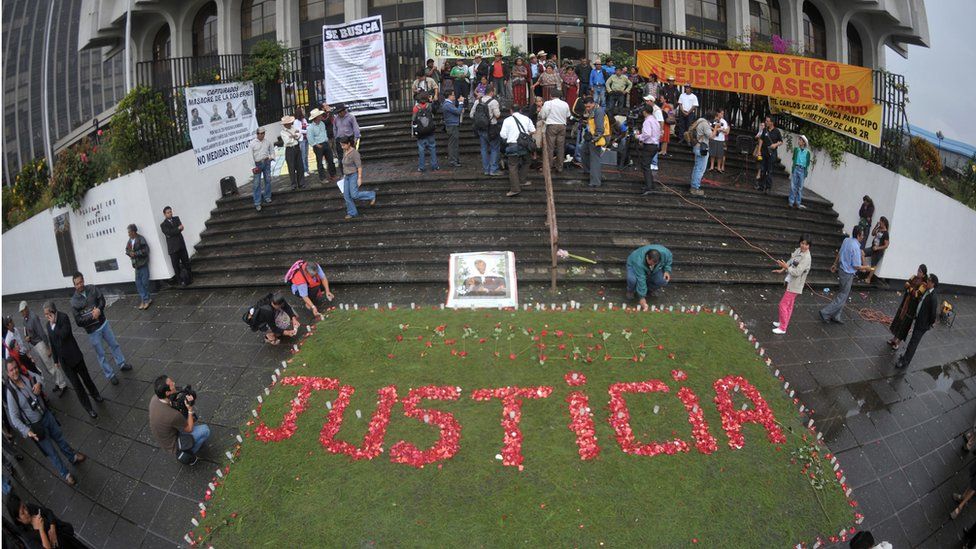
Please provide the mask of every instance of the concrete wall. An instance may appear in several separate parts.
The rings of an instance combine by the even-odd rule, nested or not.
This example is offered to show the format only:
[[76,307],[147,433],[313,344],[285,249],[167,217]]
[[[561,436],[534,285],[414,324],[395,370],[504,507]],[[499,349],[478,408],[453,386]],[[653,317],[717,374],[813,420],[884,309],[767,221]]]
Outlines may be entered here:
[[[828,155],[819,151],[814,153],[816,161],[805,182],[805,188],[813,191],[831,201],[848,234],[858,222],[858,212],[864,195],[870,196],[875,204],[874,223],[882,215],[891,221],[890,244],[878,272],[882,278],[906,279],[914,272],[920,263],[925,263],[931,273],[937,274],[943,283],[976,287],[976,254],[966,252],[976,240],[976,211],[931,188],[853,155],[845,154],[843,163],[839,169],[832,168]],[[791,166],[792,151],[783,146],[780,150],[780,158],[787,167]]]
[[[92,188],[86,195],[78,211],[69,212],[71,234],[78,268],[92,284],[111,284],[134,282],[134,271],[124,251],[127,239],[126,226],[134,222],[150,246],[150,275],[153,280],[169,279],[174,273],[166,249],[165,238],[159,228],[163,206],[171,206],[185,226],[184,236],[191,255],[220,194],[219,180],[228,174],[236,177],[238,185],[249,184],[253,162],[247,153],[199,171],[192,150]],[[2,235],[2,291],[4,295],[68,288],[71,284],[70,276],[62,276],[54,231],[54,218],[70,210],[66,208],[54,208],[40,213]],[[95,272],[95,261],[114,259],[118,262],[118,270]],[[280,124],[266,126],[269,136],[277,136]],[[97,204],[102,206],[100,216],[90,211]]]

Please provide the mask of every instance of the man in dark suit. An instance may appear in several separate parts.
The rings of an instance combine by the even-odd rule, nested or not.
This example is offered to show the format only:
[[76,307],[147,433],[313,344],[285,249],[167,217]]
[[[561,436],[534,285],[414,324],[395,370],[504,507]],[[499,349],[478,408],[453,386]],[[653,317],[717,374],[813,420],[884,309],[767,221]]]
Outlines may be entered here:
[[170,206],[166,206],[163,210],[165,219],[160,226],[163,233],[166,237],[167,251],[170,256],[174,271],[175,280],[178,280],[181,286],[185,286],[191,283],[191,272],[189,259],[185,241],[182,235],[184,228],[178,216],[174,216]]
[[89,393],[95,402],[103,401],[88,371],[81,351],[72,333],[69,317],[64,313],[58,311],[54,302],[50,301],[43,305],[44,315],[47,321],[47,329],[55,366],[60,367],[68,378],[81,404],[92,418],[97,418],[97,413],[93,410],[89,397]]
[[938,277],[934,274],[929,274],[927,280],[927,290],[919,302],[915,318],[913,332],[905,353],[897,360],[896,368],[905,368],[909,365],[922,338],[938,319],[940,299],[939,295],[936,291],[938,284]]

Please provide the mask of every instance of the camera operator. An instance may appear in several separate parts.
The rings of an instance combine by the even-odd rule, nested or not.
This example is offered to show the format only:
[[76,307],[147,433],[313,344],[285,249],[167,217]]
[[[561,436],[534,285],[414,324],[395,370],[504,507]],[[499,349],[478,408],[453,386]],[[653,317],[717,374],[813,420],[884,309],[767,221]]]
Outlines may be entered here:
[[23,437],[32,439],[46,456],[65,482],[70,486],[74,486],[76,482],[55,449],[55,443],[71,464],[79,464],[87,458],[82,454],[74,450],[64,437],[59,423],[43,399],[41,378],[32,372],[22,373],[16,361],[11,358],[6,360],[7,378],[2,389],[6,394],[5,401],[8,417],[12,425],[20,432]]
[[166,375],[161,375],[154,380],[154,395],[149,404],[149,425],[152,433],[161,448],[176,455],[179,449],[178,443],[181,435],[186,434],[193,438],[192,449],[186,450],[193,458],[186,464],[193,465],[198,461],[197,454],[204,443],[210,436],[209,426],[198,422],[194,411],[195,393],[188,387],[180,389],[176,387],[175,382]]

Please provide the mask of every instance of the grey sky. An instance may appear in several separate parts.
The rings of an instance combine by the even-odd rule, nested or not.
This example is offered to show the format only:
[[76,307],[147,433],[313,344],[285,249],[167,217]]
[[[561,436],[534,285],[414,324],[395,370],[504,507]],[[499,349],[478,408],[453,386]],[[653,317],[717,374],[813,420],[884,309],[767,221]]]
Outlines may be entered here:
[[908,122],[935,132],[940,130],[949,138],[976,145],[976,118],[966,112],[966,98],[976,87],[976,41],[971,39],[976,29],[976,0],[929,0],[925,2],[930,36],[930,48],[910,46],[907,60],[889,49],[886,53],[887,70],[905,75],[909,91],[910,102],[907,108]]

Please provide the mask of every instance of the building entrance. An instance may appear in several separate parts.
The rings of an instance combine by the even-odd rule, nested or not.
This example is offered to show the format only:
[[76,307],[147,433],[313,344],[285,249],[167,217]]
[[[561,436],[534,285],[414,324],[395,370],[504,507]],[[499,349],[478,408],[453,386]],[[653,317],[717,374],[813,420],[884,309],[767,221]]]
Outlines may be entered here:
[[556,53],[560,60],[560,65],[565,59],[573,60],[574,64],[580,58],[585,55],[585,38],[581,35],[544,34],[534,33],[529,35],[529,54],[536,53],[543,50],[550,56]]

